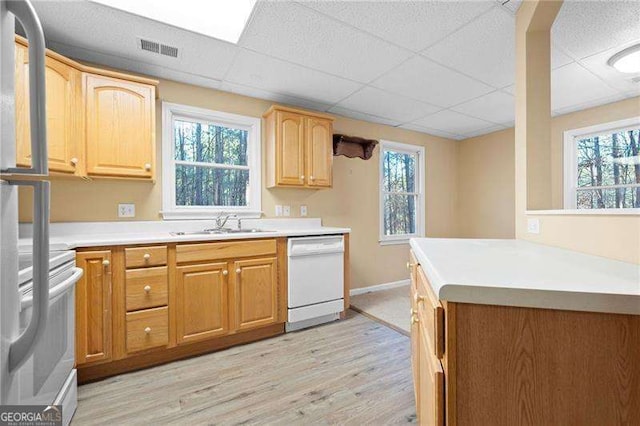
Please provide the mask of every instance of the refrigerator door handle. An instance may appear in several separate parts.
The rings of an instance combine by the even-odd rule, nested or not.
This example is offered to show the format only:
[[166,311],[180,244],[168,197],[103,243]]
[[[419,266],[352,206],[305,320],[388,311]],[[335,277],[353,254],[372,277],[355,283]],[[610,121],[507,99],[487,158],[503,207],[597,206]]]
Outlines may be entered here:
[[50,185],[49,181],[13,181],[9,183],[15,185],[32,186],[34,199],[33,218],[33,302],[31,319],[28,325],[16,340],[10,344],[8,357],[8,368],[11,373],[18,368],[31,356],[36,345],[44,332],[47,324],[49,301],[49,223]]
[[30,175],[48,175],[47,137],[46,132],[46,101],[45,78],[45,42],[43,30],[39,19],[30,1],[26,0],[14,0],[6,2],[6,7],[9,12],[13,13],[23,26],[29,43],[29,98],[30,130],[32,161],[31,168],[10,168],[1,172],[17,175],[23,174]]

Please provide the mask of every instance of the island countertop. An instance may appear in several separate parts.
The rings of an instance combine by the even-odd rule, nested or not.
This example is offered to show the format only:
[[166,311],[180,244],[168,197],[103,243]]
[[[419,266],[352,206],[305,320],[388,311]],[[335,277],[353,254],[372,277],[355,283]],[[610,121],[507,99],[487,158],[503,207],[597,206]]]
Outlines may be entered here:
[[518,240],[413,238],[410,244],[436,295],[442,300],[453,302],[527,307],[640,315],[640,265],[618,261],[559,248]]

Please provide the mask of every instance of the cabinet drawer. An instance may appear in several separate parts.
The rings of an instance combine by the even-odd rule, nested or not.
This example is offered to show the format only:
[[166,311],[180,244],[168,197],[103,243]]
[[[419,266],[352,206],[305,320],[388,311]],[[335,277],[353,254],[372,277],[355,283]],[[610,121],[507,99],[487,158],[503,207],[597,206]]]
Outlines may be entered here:
[[146,310],[128,313],[126,315],[126,348],[128,353],[136,352],[152,348],[164,346],[168,344],[168,307],[160,307]]
[[152,266],[159,266],[167,264],[167,246],[153,246],[149,247],[145,247],[125,248],[125,256],[126,268],[136,268]]
[[176,246],[176,258],[178,263],[208,261],[243,257],[256,256],[272,255],[276,254],[276,240],[257,240],[255,241],[228,242],[195,244],[185,244]]
[[131,311],[167,305],[168,299],[167,272],[167,266],[158,267],[128,270],[126,272],[126,307],[127,311]]
[[426,334],[435,356],[439,359],[443,358],[444,350],[444,309],[436,297],[424,272],[422,267],[417,267],[417,293],[414,300],[418,303],[418,314],[421,331]]

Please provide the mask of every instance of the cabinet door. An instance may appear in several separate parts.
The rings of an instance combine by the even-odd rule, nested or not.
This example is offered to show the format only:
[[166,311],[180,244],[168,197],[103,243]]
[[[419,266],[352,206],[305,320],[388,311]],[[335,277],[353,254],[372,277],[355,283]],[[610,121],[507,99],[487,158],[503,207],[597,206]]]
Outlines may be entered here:
[[100,361],[107,361],[111,359],[112,325],[111,251],[103,251],[81,252],[76,255],[76,263],[84,272],[76,287],[76,361],[77,365]]
[[307,185],[311,187],[332,187],[333,133],[331,120],[309,117],[305,121],[306,142],[307,172],[308,176]]
[[276,258],[262,258],[258,259],[235,261],[234,266],[234,291],[233,304],[236,330],[244,330],[276,323],[278,312],[278,288]]
[[227,263],[206,264],[183,266],[177,267],[176,286],[176,323],[177,339],[179,344],[192,342],[226,334],[229,332],[228,297],[228,276]]
[[[48,162],[51,171],[70,173],[83,174],[84,168],[82,161],[82,128],[80,124],[81,117],[79,105],[81,101],[81,73],[75,69],[48,56],[45,62],[46,106]],[[29,100],[29,68],[27,48],[17,43],[16,48],[16,80],[16,113],[17,165],[29,167],[31,163]]]
[[420,340],[420,336],[419,334],[420,328],[418,324],[417,301],[416,297],[417,295],[413,273],[411,276],[412,281],[410,288],[411,307],[410,326],[411,357],[412,373],[415,400],[419,402],[419,360]]
[[277,146],[276,161],[276,184],[281,185],[304,186],[305,181],[304,140],[304,120],[301,115],[284,111],[278,111],[276,117],[276,142]]
[[102,176],[153,178],[155,135],[154,123],[155,119],[154,88],[150,86],[86,73],[86,122],[87,144],[87,171],[89,175]]
[[419,384],[417,404],[417,412],[420,425],[444,425],[444,374],[441,363],[433,354],[433,350],[430,346],[426,334],[420,331],[418,355],[419,361],[418,370]]

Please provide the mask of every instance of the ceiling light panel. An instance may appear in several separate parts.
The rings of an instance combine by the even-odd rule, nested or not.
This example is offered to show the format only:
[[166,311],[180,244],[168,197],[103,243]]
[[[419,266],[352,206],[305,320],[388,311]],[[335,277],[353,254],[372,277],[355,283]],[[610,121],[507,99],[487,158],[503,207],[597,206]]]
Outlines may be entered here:
[[243,31],[255,4],[256,0],[218,0],[214,1],[184,0],[179,1],[167,0],[90,0],[93,2],[124,11],[190,31],[233,43],[237,43]]

